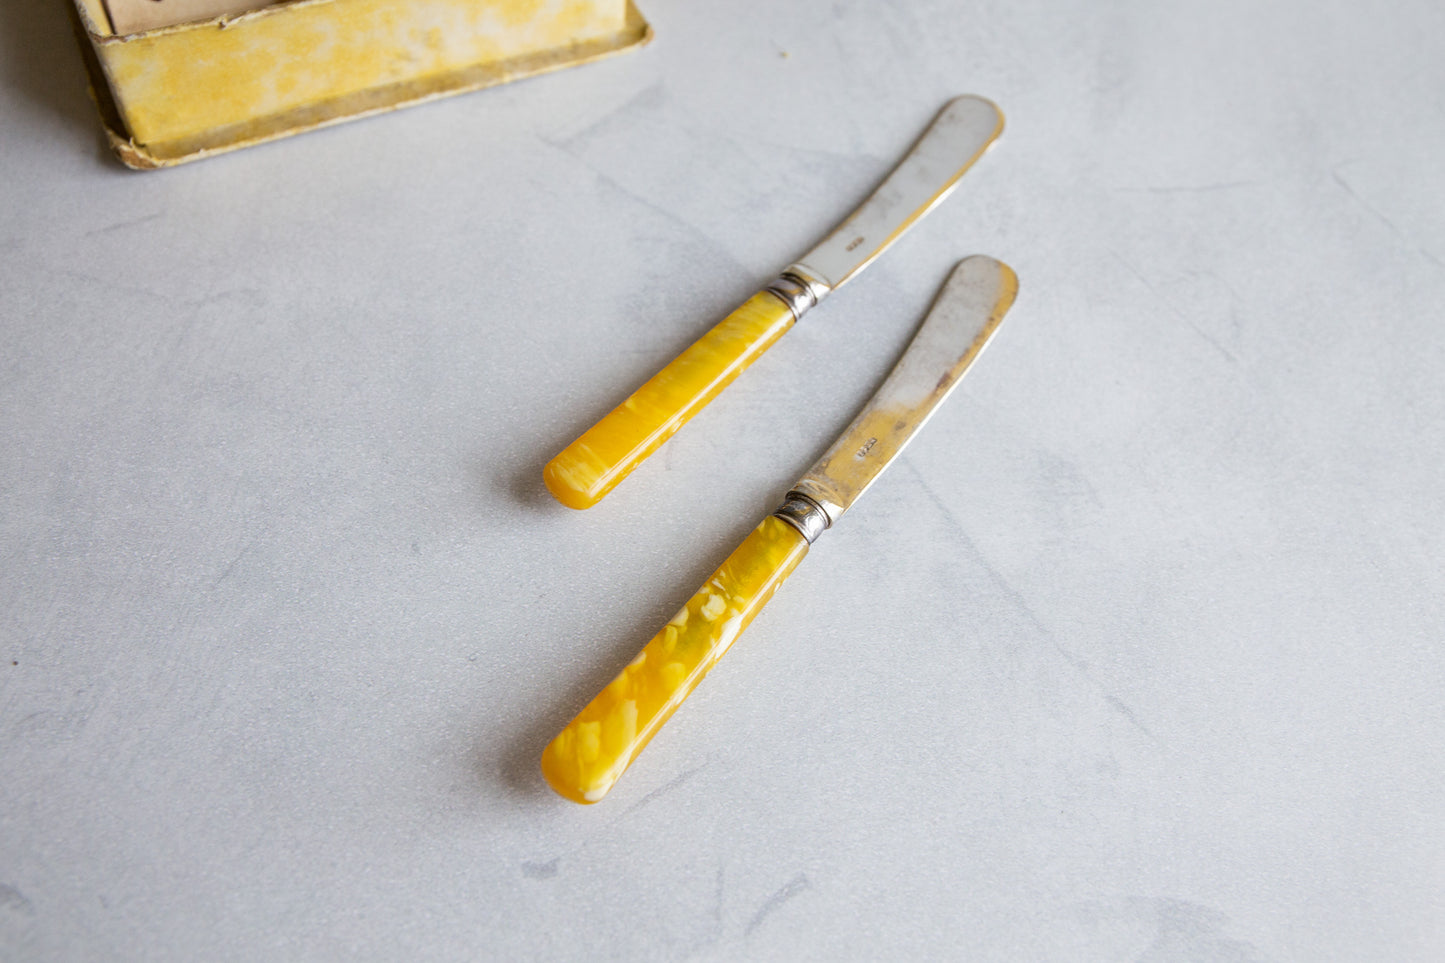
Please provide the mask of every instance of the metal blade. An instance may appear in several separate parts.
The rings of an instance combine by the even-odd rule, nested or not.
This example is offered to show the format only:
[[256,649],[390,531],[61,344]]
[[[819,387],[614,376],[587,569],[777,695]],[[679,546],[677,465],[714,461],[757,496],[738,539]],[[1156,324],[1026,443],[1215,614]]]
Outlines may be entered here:
[[830,526],[844,513],[894,459],[949,394],[989,342],[1015,298],[1018,288],[1017,275],[1006,265],[983,255],[964,259],[951,274],[914,339],[879,390],[828,451],[794,487],[793,492],[808,497],[825,511]]
[[787,270],[807,281],[823,283],[825,291],[837,288],[872,261],[951,192],[961,177],[1002,133],[1004,121],[998,106],[983,98],[971,95],[958,97],[948,103],[903,160],[865,202],[819,244]]

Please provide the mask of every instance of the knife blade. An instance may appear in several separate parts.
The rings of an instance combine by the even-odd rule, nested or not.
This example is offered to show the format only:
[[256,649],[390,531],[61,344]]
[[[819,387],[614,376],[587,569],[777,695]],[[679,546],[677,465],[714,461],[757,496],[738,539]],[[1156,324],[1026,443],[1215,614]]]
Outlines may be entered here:
[[822,299],[854,277],[951,193],[961,177],[1001,135],[1004,119],[996,104],[969,94],[951,100],[889,176],[864,203],[810,251],[703,336],[548,463],[542,472],[547,489],[563,504],[576,510],[592,507],[728,385]]
[[644,647],[638,656],[559,733],[541,754],[542,773],[555,792],[577,803],[595,803],[601,799],[808,553],[809,546],[841,517],[891,463],[957,385],[995,333],[1017,294],[1017,277],[1007,265],[982,255],[962,260],[949,277],[915,337],[883,385],[839,438],[786,496],[781,506],[762,521],[683,607]]

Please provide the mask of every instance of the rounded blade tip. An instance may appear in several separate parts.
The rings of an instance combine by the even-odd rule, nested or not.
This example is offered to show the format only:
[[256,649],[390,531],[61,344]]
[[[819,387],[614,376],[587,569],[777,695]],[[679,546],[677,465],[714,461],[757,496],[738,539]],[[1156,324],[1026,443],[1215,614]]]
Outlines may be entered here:
[[995,102],[979,95],[965,94],[954,97],[945,104],[941,114],[948,115],[951,119],[966,120],[974,120],[988,118],[993,120],[995,128],[992,139],[996,140],[1004,130],[1005,122],[1005,115]]

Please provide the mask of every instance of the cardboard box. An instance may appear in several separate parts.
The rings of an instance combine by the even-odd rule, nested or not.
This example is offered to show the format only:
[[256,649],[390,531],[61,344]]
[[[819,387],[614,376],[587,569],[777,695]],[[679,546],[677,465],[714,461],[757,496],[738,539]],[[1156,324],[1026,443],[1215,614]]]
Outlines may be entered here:
[[168,166],[346,120],[582,63],[639,46],[652,39],[650,28],[630,0],[295,0],[247,12],[126,35],[113,34],[103,0],[74,0],[77,26],[92,78],[92,89],[114,151],[130,168],[147,169]]

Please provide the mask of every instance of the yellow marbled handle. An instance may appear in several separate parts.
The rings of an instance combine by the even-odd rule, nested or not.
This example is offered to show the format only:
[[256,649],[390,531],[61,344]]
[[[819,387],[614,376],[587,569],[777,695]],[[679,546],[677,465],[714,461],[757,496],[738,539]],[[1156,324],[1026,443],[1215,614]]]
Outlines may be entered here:
[[781,297],[764,290],[749,299],[548,463],[544,470],[544,482],[560,503],[575,509],[591,508],[761,355],[794,323],[794,316]]
[[694,596],[623,671],[579,713],[543,752],[540,766],[547,781],[561,796],[579,803],[595,803],[605,795],[669,717],[689,695],[807,553],[808,541],[788,523],[770,515],[747,537]]

